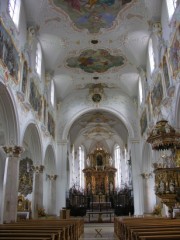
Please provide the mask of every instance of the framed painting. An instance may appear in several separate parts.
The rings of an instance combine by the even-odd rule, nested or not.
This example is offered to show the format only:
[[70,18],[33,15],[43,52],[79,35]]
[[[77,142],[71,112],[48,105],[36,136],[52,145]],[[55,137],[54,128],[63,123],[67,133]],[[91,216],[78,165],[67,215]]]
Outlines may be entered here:
[[53,118],[51,114],[48,112],[48,130],[50,134],[54,139],[55,137],[55,123]]
[[40,118],[41,117],[42,105],[42,98],[40,94],[36,85],[35,84],[33,79],[31,79],[30,86],[30,91],[29,100],[31,105],[34,110],[34,111],[38,113],[38,117]]
[[22,91],[25,95],[27,90],[28,76],[28,66],[26,61],[25,60],[23,64],[22,77]]
[[173,77],[176,78],[178,73],[179,73],[180,69],[180,24],[179,24],[174,35],[169,51],[169,56],[170,64],[172,72]]
[[2,64],[5,68],[7,67],[9,74],[16,83],[18,82],[19,78],[19,72],[20,58],[19,53],[16,48],[12,39],[8,31],[4,26],[1,20],[0,21],[0,60]]
[[43,116],[44,124],[46,125],[47,111],[47,103],[45,97],[43,97],[43,102],[44,106],[43,111]]
[[164,80],[165,85],[166,89],[166,92],[170,86],[170,81],[168,67],[166,55],[163,56],[162,68]]
[[144,109],[143,113],[142,113],[140,121],[141,131],[141,135],[143,135],[146,130],[147,126],[147,118],[146,109]]
[[152,94],[148,93],[146,104],[147,104],[147,112],[148,120],[150,123],[152,116],[152,108],[151,99],[151,95]]
[[158,73],[155,81],[154,86],[151,92],[151,101],[152,107],[153,113],[157,107],[159,107],[163,98],[163,92],[162,77],[160,73]]

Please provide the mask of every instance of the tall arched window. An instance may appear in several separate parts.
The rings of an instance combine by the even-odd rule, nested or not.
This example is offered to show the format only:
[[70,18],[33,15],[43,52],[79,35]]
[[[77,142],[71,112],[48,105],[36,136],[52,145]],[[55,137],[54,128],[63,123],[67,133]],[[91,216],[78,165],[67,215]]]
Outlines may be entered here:
[[166,0],[166,2],[168,13],[169,20],[171,20],[172,17],[178,4],[178,0]]
[[85,161],[84,156],[85,158],[84,153],[84,148],[83,146],[79,146],[79,182],[80,188],[84,188],[84,173],[82,171],[84,168],[84,163]]
[[152,73],[155,67],[155,63],[154,54],[153,45],[151,37],[149,40],[148,51],[149,58],[150,70],[151,74]]
[[9,0],[8,4],[8,8],[9,14],[17,28],[18,28],[19,23],[20,11],[21,4],[21,0]]
[[50,92],[51,96],[51,103],[53,107],[54,105],[55,98],[54,100],[55,96],[55,91],[54,82],[52,79],[51,84],[51,94]]
[[41,72],[42,58],[42,53],[40,43],[37,44],[36,54],[35,65],[35,69],[37,73],[39,76],[40,77],[41,76]]
[[139,100],[141,105],[143,96],[142,93],[143,95],[142,88],[142,82],[140,76],[139,79]]
[[116,170],[117,168],[116,177],[116,186],[117,188],[121,188],[121,159],[120,154],[121,154],[120,150],[120,146],[119,145],[115,145],[114,150],[115,166]]

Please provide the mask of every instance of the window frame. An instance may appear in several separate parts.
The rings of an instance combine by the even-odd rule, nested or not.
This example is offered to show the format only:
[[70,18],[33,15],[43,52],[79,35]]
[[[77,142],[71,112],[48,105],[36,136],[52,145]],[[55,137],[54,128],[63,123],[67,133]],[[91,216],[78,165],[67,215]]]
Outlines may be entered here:
[[17,28],[19,27],[20,17],[21,4],[21,0],[8,0],[8,12],[10,17]]
[[39,77],[41,77],[42,65],[42,51],[40,43],[38,41],[36,50],[35,63],[35,70]]
[[169,20],[170,22],[178,5],[178,0],[166,0],[166,4],[167,10]]
[[153,43],[152,38],[149,39],[148,48],[148,53],[149,61],[150,73],[152,74],[155,68],[155,55],[153,47]]

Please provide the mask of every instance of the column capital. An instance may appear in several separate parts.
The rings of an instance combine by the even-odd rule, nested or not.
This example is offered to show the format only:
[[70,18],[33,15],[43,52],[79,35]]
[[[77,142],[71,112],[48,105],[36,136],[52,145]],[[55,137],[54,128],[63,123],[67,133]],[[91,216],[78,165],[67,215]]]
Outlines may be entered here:
[[148,173],[149,172],[145,172],[141,174],[141,175],[143,179],[148,179],[153,177],[152,174],[152,172]]
[[38,165],[40,166],[32,166],[32,169],[34,173],[38,174],[43,172],[44,168],[44,166],[42,165]]
[[46,179],[51,181],[54,180],[55,181],[58,176],[59,175],[52,175],[46,174]]
[[20,146],[15,145],[13,146],[2,146],[2,148],[7,156],[10,157],[20,157],[20,155],[24,152],[24,148]]

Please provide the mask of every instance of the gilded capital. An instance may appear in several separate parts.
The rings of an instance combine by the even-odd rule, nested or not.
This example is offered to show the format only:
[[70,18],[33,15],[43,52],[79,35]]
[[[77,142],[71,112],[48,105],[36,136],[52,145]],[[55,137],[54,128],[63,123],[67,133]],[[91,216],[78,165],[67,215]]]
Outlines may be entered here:
[[2,147],[4,151],[7,155],[9,157],[18,157],[23,153],[24,149],[23,147],[15,145],[16,146],[2,146]]
[[42,165],[38,165],[40,166],[32,166],[32,169],[34,173],[38,174],[43,172],[44,166]]
[[46,179],[50,180],[53,181],[51,180],[56,180],[56,179],[58,175],[48,175],[47,173],[46,178]]

